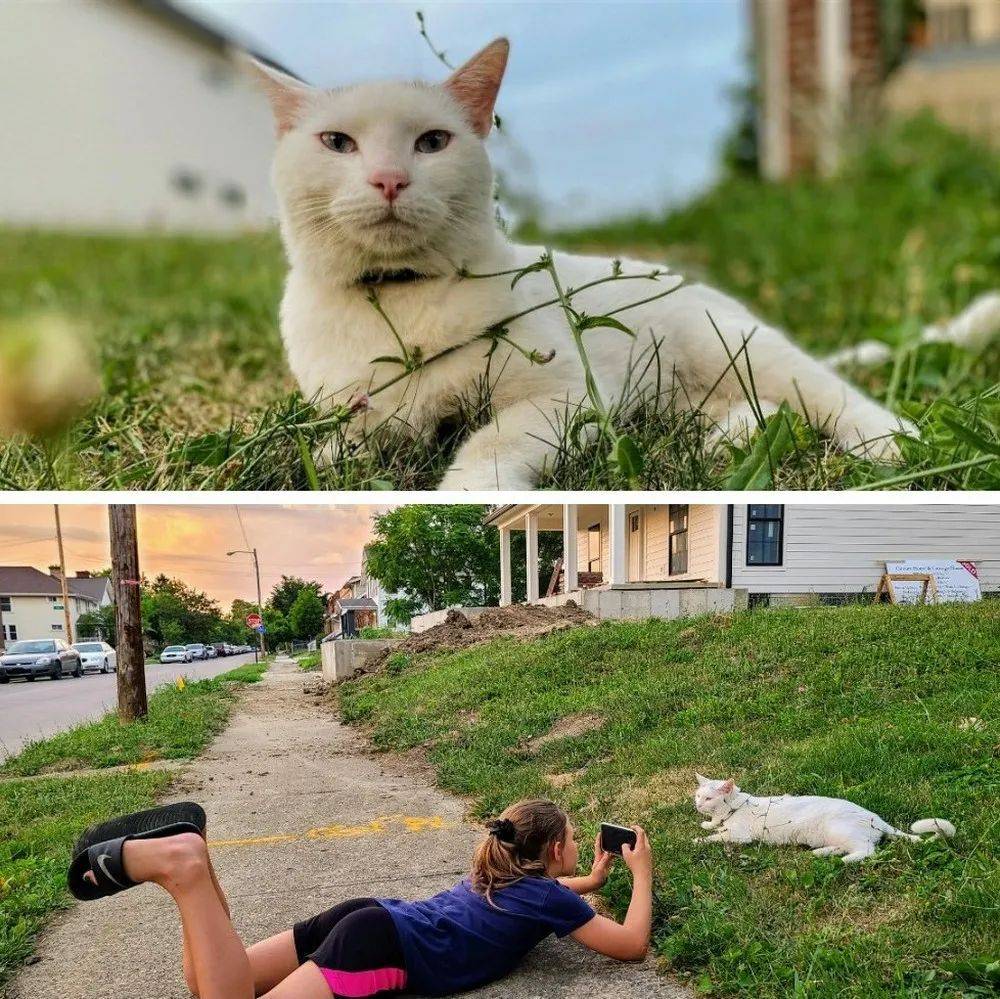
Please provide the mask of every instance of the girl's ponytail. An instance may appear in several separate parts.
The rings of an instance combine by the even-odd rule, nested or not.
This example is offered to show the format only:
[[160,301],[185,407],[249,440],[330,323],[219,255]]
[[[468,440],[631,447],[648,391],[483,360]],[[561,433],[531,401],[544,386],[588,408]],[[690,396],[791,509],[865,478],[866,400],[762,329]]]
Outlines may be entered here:
[[492,892],[513,884],[525,877],[546,875],[549,847],[555,842],[561,842],[565,836],[568,820],[565,812],[554,803],[543,799],[523,800],[508,807],[499,817],[487,824],[489,834],[475,854],[471,874],[472,889],[483,895],[492,903]]

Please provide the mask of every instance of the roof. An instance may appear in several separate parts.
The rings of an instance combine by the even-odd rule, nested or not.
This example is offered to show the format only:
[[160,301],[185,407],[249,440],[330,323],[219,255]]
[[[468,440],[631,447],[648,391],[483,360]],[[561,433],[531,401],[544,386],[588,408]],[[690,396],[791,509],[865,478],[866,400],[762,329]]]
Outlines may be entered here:
[[501,518],[508,511],[517,506],[517,504],[501,504],[493,507],[491,511],[484,517],[484,524],[489,525],[494,523]]
[[222,26],[203,19],[170,0],[120,0],[128,5],[152,16],[221,54],[226,54],[234,48],[249,53],[259,60],[298,80],[297,75],[270,57],[256,50],[246,38],[240,38],[226,31]]
[[[62,594],[61,584],[58,579],[31,566],[0,566],[0,591],[3,595],[58,596]],[[68,589],[71,594],[99,603],[108,581],[103,577],[94,577],[87,579],[69,577],[67,581]]]
[[70,592],[88,596],[96,601],[100,602],[109,590],[111,583],[109,578],[105,576],[93,576],[89,577],[70,577],[68,581]]
[[341,611],[352,610],[377,610],[377,604],[371,597],[362,597],[361,598],[343,599],[338,601]]

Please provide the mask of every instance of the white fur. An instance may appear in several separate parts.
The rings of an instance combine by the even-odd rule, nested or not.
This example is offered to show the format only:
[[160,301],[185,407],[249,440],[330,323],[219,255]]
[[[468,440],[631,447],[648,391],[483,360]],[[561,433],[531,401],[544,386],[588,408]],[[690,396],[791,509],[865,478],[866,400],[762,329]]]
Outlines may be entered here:
[[[548,273],[531,273],[512,289],[510,276],[471,280],[456,272],[489,273],[527,266],[539,258],[543,248],[511,244],[497,229],[491,197],[493,176],[483,140],[446,87],[415,83],[381,82],[330,91],[296,89],[284,106],[273,170],[290,270],[281,307],[281,329],[290,365],[304,393],[330,406],[370,393],[370,409],[352,423],[352,433],[384,425],[405,426],[417,437],[428,437],[461,397],[473,396],[487,371],[486,344],[473,339],[497,321],[555,296]],[[658,348],[664,399],[674,389],[722,428],[746,426],[744,394],[732,370],[705,400],[729,362],[709,314],[734,355],[747,336],[755,386],[767,412],[785,399],[843,447],[882,460],[898,456],[892,434],[915,429],[862,394],[729,297],[705,285],[691,284],[664,298],[617,314],[636,337],[608,328],[585,332],[586,349],[606,403],[621,395],[653,348]],[[559,438],[558,423],[586,402],[584,372],[563,311],[554,304],[508,324],[509,335],[520,347],[555,357],[548,365],[533,364],[507,344],[500,344],[489,366],[493,421],[467,438],[441,484],[442,489],[527,489],[535,485]],[[400,366],[373,358],[400,355],[396,339],[356,281],[367,270],[406,268],[435,276],[430,281],[380,286],[378,299],[410,352],[420,351],[424,358],[458,344],[468,344],[378,393],[372,391],[401,372]],[[663,277],[606,283],[573,297],[575,309],[601,315],[681,283],[663,270]],[[554,261],[565,290],[610,275],[610,259],[557,253]],[[396,219],[382,224],[390,209],[366,179],[374,169],[405,170],[412,180],[393,205]],[[417,135],[440,127],[455,136],[445,150],[431,155],[413,152]],[[323,131],[344,131],[358,142],[357,153],[331,153],[316,138]],[[622,263],[624,274],[646,275],[655,265],[629,260]],[[640,389],[650,393],[656,381],[656,365],[650,365]],[[288,87],[289,81],[271,74],[268,89]],[[298,108],[293,122],[286,120],[289,102]]]
[[926,819],[915,821],[911,827],[912,835],[894,827],[875,814],[847,800],[816,796],[798,796],[790,795],[758,797],[745,793],[730,780],[713,780],[696,773],[698,785],[694,797],[695,809],[709,818],[701,823],[703,829],[716,830],[709,835],[695,839],[696,843],[728,843],[741,844],[757,842],[773,845],[802,845],[810,847],[817,856],[840,855],[845,863],[857,862],[871,856],[882,837],[901,838],[919,842],[920,834],[932,833],[947,837],[955,836],[955,827],[945,819]]

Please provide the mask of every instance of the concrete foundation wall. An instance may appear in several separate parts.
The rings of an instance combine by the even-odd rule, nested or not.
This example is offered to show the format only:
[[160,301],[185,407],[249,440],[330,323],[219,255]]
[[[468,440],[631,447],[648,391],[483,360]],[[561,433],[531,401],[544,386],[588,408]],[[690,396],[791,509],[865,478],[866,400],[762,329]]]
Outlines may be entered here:
[[401,640],[357,640],[349,639],[322,643],[322,672],[325,680],[338,681],[353,677],[357,669],[362,666],[369,657],[399,644]]
[[[444,622],[449,610],[445,609],[415,616],[411,620],[410,627],[412,632],[419,633]],[[457,609],[469,619],[473,620],[489,608],[483,607],[461,607]]]
[[594,589],[582,591],[578,603],[600,620],[640,620],[652,617],[666,619],[745,609],[747,605],[747,591],[743,589],[704,588],[655,589]]

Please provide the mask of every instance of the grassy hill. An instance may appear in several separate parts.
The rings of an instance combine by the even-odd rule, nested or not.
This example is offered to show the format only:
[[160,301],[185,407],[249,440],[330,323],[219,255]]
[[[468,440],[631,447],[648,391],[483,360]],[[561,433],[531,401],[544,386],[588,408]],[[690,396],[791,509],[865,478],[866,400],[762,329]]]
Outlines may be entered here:
[[[896,347],[894,362],[849,374],[872,394],[921,422],[923,442],[907,445],[904,467],[890,470],[838,455],[812,433],[803,430],[776,469],[774,482],[789,489],[888,485],[927,488],[983,488],[1000,484],[1000,345],[977,356],[942,345],[910,347],[923,324],[954,315],[981,291],[1000,286],[1000,158],[926,120],[888,130],[861,151],[835,180],[776,185],[745,179],[728,180],[681,209],[571,233],[522,232],[522,238],[667,262],[745,297],[767,320],[785,325],[800,342],[822,353],[871,336]],[[0,488],[401,488],[426,488],[437,483],[457,442],[453,435],[429,449],[392,437],[345,449],[348,457],[334,468],[315,468],[309,453],[343,434],[297,393],[285,363],[275,320],[285,264],[275,235],[224,240],[0,231],[0,349],[7,322],[53,311],[75,323],[93,352],[103,391],[64,436],[45,441],[20,438],[0,444]],[[706,441],[705,432],[677,414],[639,413],[617,421],[636,441],[644,466],[635,481],[648,488],[718,488],[743,457]],[[542,484],[562,488],[618,487],[627,484],[605,452],[583,439],[567,441]]]
[[[580,821],[584,845],[601,820],[639,822],[652,834],[657,875],[656,949],[675,971],[691,975],[702,990],[719,995],[849,997],[952,996],[977,994],[974,970],[963,980],[950,971],[954,962],[1000,957],[1000,828],[996,808],[1000,783],[1000,602],[930,608],[859,607],[756,612],[669,622],[611,623],[559,633],[527,645],[503,641],[435,658],[395,659],[385,674],[340,686],[343,717],[366,726],[378,748],[425,748],[443,786],[472,797],[477,814],[489,816],[517,798],[540,794],[558,799]],[[759,793],[814,793],[848,797],[900,826],[930,815],[951,818],[960,830],[955,841],[885,844],[871,861],[852,867],[793,848],[745,847],[732,852],[691,844],[700,831],[691,800],[694,770],[714,776],[733,776],[744,789]],[[620,915],[627,905],[628,882],[619,870],[604,892]]]

